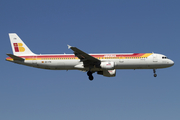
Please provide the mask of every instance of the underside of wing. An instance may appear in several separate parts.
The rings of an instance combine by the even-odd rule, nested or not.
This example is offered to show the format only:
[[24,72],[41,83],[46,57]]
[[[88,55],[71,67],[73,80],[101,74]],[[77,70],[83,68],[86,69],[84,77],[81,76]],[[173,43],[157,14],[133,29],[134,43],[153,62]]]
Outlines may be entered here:
[[84,65],[84,67],[89,67],[90,68],[95,67],[93,66],[99,67],[99,66],[101,62],[101,61],[94,57],[90,55],[75,47],[69,46],[68,44],[68,48],[74,51],[74,55],[80,59],[80,61],[82,61]]

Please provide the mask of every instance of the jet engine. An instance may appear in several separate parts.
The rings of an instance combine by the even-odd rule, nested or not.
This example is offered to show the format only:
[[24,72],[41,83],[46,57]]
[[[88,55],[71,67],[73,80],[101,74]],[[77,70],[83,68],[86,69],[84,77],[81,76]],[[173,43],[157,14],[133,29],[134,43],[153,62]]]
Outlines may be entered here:
[[102,69],[113,70],[115,65],[115,63],[113,62],[101,62],[100,66]]
[[96,73],[107,77],[115,77],[116,75],[116,70],[114,69],[112,70],[107,70],[99,71]]

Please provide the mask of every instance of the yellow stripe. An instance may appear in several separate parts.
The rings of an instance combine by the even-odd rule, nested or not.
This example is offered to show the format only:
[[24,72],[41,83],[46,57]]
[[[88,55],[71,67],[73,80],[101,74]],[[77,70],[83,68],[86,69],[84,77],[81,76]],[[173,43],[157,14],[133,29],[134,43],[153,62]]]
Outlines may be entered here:
[[13,59],[5,59],[8,61],[13,61]]
[[152,55],[152,53],[147,53],[142,56],[140,57],[150,57],[148,56]]

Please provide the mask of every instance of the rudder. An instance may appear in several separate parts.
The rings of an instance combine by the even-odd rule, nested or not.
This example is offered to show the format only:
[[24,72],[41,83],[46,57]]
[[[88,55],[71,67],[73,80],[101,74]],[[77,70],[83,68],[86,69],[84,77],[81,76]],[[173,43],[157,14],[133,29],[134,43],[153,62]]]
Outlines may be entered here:
[[25,55],[23,56],[28,55],[35,55],[26,45],[20,38],[16,33],[9,33],[9,37],[10,39],[11,45],[13,52],[13,54],[17,56],[20,56]]

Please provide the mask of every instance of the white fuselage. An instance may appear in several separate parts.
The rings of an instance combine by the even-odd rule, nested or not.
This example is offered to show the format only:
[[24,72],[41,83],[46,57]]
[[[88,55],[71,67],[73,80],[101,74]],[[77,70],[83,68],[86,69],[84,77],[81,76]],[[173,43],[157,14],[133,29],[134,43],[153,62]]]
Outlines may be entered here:
[[[163,55],[161,54],[157,54],[153,53],[147,57],[115,57],[118,55],[119,55],[123,56],[124,54],[100,54],[108,57],[98,57],[96,58],[103,62],[114,62],[114,69],[156,69],[169,67],[173,65],[174,63],[173,61],[167,58]],[[27,57],[28,56],[20,56],[26,59],[23,61],[13,61],[13,62],[21,64],[38,68],[54,70],[81,70],[88,71],[89,68],[87,68],[83,66],[83,62],[72,54],[62,54],[58,55],[39,55]],[[92,70],[93,71],[99,71],[103,69],[99,68],[93,67]],[[94,55],[100,55],[98,54],[89,54],[93,56]],[[111,55],[111,56],[107,56],[107,55]],[[113,55],[114,55],[115,55],[114,58]]]
[[64,54],[52,55],[54,54],[48,55],[38,55],[33,53],[20,38],[16,33],[9,33],[10,40],[13,53],[14,54],[7,54],[9,57],[5,60],[20,64],[34,67],[38,68],[54,70],[78,70],[87,71],[87,75],[89,76],[89,80],[93,80],[93,78],[92,74],[97,71],[97,74],[102,75],[108,77],[112,77],[116,76],[116,69],[153,69],[154,75],[155,78],[157,76],[156,69],[169,67],[173,65],[174,63],[173,61],[169,59],[165,56],[161,54],[149,53],[121,53],[113,54],[115,53],[105,54],[89,54],[75,47],[68,45],[68,48],[72,50],[75,54]]

